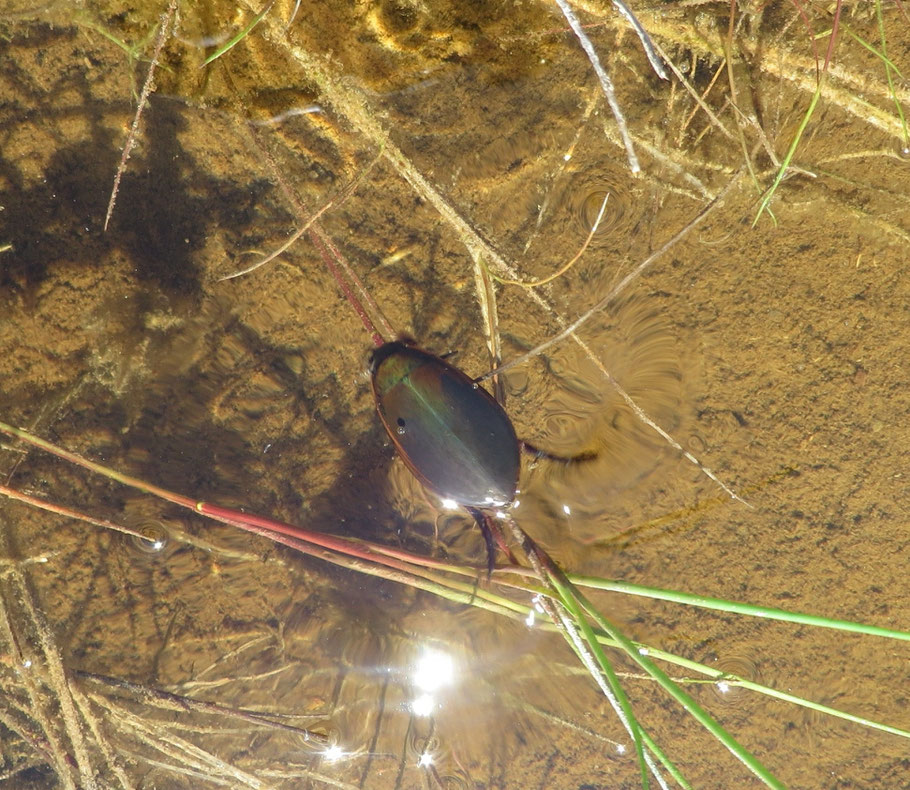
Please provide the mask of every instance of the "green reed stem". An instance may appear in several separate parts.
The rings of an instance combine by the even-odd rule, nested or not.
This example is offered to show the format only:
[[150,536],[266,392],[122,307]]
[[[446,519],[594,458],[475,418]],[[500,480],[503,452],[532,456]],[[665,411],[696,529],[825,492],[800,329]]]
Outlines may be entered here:
[[692,786],[681,773],[677,767],[653,739],[647,731],[643,731],[642,736],[646,745],[657,757],[668,772],[680,786],[684,790],[693,790]]
[[910,641],[910,632],[820,616],[732,601],[665,589],[648,587],[625,582],[568,574],[568,579],[578,586],[668,601],[686,605],[773,620],[789,622],[905,641]]
[[588,614],[614,641],[618,642],[627,655],[637,663],[673,698],[768,787],[777,790],[785,790],[784,785],[772,775],[758,759],[738,743],[733,736],[649,658],[648,648],[640,648],[633,643],[593,607],[593,606],[576,588],[575,595]]
[[[594,631],[583,614],[582,607],[571,585],[565,579],[565,575],[558,571],[548,573],[548,580],[558,593],[561,602],[583,634],[611,690],[627,719],[630,727],[640,769],[643,789],[649,788],[648,769],[644,754],[644,730],[639,723],[626,693],[618,679],[611,663],[607,658]],[[546,571],[553,570],[547,567]]]
[[710,678],[711,682],[723,681],[729,685],[743,688],[786,702],[827,715],[904,738],[910,739],[910,731],[879,722],[844,711],[757,683],[733,674],[654,648],[642,647],[653,657],[681,667],[695,671]]
[[[733,613],[888,638],[910,641],[908,632],[760,606],[588,576],[565,575],[552,562],[546,573],[555,590],[547,590],[518,580],[529,570],[508,567],[497,571],[497,584],[531,595],[556,595],[583,634],[605,676],[616,681],[617,699],[626,699],[613,668],[600,646],[622,649],[647,673],[769,786],[777,789],[781,785],[716,722],[649,659],[656,659],[694,671],[714,681],[724,682],[815,711],[904,738],[910,738],[909,731],[832,708],[631,640],[625,637],[594,608],[575,586],[640,596]],[[276,521],[200,502],[123,474],[64,449],[29,432],[0,422],[0,432],[13,436],[62,459],[215,520],[250,531],[336,565],[414,587],[456,603],[474,606],[514,620],[527,620],[533,608],[474,584],[450,578],[444,574],[456,574],[480,579],[481,569],[447,563],[364,541],[326,536]],[[0,485],[0,494],[66,516],[133,535],[133,531]],[[674,765],[636,722],[643,744],[654,754],[683,788],[690,787]],[[586,610],[598,627],[591,628],[582,611]],[[546,631],[556,630],[556,624],[541,624]]]

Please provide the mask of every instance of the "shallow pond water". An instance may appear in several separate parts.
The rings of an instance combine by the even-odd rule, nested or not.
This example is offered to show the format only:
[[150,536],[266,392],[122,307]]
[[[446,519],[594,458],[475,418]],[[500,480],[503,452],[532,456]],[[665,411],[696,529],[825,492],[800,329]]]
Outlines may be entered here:
[[[722,62],[728,19],[713,7],[683,2],[636,9],[655,40],[719,120],[713,124],[677,79],[659,80],[620,16],[579,2],[589,34],[613,76],[643,168],[633,176],[591,67],[554,4],[276,2],[246,38],[207,67],[205,57],[252,22],[261,7],[223,2],[180,3],[106,232],[107,201],[165,6],[12,2],[0,15],[0,340],[0,417],[120,470],[196,498],[458,562],[484,565],[484,544],[471,519],[423,491],[395,455],[375,416],[366,365],[371,342],[308,238],[246,276],[222,280],[279,248],[312,211],[397,329],[476,376],[491,369],[476,259],[498,274],[532,283],[561,267],[582,245],[606,193],[606,216],[580,261],[545,288],[496,285],[497,330],[506,362],[548,338],[600,300],[729,186],[717,208],[577,331],[590,353],[567,339],[502,375],[507,408],[521,437],[558,454],[597,453],[586,464],[526,463],[515,518],[565,568],[581,573],[905,630],[907,367],[908,160],[882,61],[844,35],[816,110],[768,215],[753,223],[760,193],[744,166],[743,144],[764,189],[798,128],[814,90],[812,45],[797,12],[784,4],[748,9],[735,28],[735,115]],[[0,503],[0,688],[0,787],[98,787],[639,788],[641,778],[624,729],[560,635],[302,555],[182,511],[4,439],[0,445],[1,483],[141,531],[144,542],[7,501]],[[635,640],[882,723],[907,728],[907,643],[604,593],[593,598]],[[750,692],[706,683],[688,689],[789,788],[901,787],[908,780],[905,739]],[[637,714],[695,788],[763,786],[675,704],[621,657],[617,662]],[[731,499],[706,473],[642,422],[612,386],[601,365],[660,427],[749,504]],[[891,61],[910,69],[900,9],[885,5],[883,21]],[[875,14],[858,8],[843,23],[880,46]],[[237,714],[276,713],[314,738]],[[831,17],[817,10],[816,32],[831,28]]]

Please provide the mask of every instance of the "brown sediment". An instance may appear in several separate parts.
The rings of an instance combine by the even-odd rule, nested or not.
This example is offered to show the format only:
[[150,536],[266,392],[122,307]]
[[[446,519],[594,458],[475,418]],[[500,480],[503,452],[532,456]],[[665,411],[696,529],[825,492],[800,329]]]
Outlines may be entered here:
[[[730,137],[740,124],[762,186],[768,185],[815,88],[812,49],[797,11],[777,5],[737,19],[733,71],[743,118],[730,108],[722,68],[728,9],[682,3],[636,13],[690,86],[658,82],[625,23],[599,4],[575,3],[617,86],[644,173],[633,180],[590,69],[554,6],[494,7],[434,2],[303,6],[287,32],[293,2],[278,2],[251,35],[207,69],[193,40],[240,29],[262,8],[215,1],[181,7],[179,35],[163,45],[162,68],[106,234],[103,214],[163,4],[92,3],[77,20],[28,15],[30,3],[14,3],[3,24],[0,202],[0,416],[118,468],[186,493],[320,529],[477,561],[484,547],[466,519],[442,512],[384,447],[363,373],[369,343],[313,249],[302,239],[269,265],[229,283],[218,280],[279,248],[301,223],[249,141],[247,125],[316,104],[323,108],[260,127],[283,174],[314,210],[343,194],[319,219],[394,324],[475,376],[488,370],[484,323],[507,361],[554,335],[602,298],[726,187],[742,167],[742,150]],[[718,208],[578,333],[637,403],[754,508],[733,503],[619,402],[590,358],[565,343],[502,376],[519,436],[566,452],[599,445],[604,460],[576,469],[541,463],[527,473],[517,520],[566,567],[640,582],[900,627],[910,624],[903,588],[906,304],[907,162],[881,59],[842,37],[814,119],[772,206],[778,221],[750,229],[759,190],[742,176]],[[324,774],[370,789],[397,775],[408,715],[407,667],[426,641],[447,647],[473,679],[436,711],[440,772],[488,787],[637,785],[636,762],[606,750],[626,737],[558,639],[290,555],[243,534],[152,506],[60,463],[3,443],[3,483],[107,519],[155,518],[194,538],[148,556],[120,538],[13,504],[2,504],[4,566],[0,685],[10,703],[1,720],[4,765],[30,787],[87,786],[99,775],[115,786],[179,787],[204,770],[224,782],[286,786]],[[757,674],[830,704],[901,722],[901,658],[876,641],[606,596],[602,601],[631,634],[697,659],[747,649]],[[832,770],[861,788],[893,785],[906,749],[900,740],[747,695],[716,711],[791,786],[820,787]],[[289,734],[233,729],[191,710],[177,719],[87,683],[78,668],[248,710],[307,714],[332,723],[349,757],[332,765],[312,762]],[[575,267],[550,285],[546,309],[519,288],[486,288],[487,320],[476,303],[474,258],[531,283],[553,272],[585,239],[578,209],[602,183],[627,196],[616,233],[598,234]],[[696,787],[740,768],[645,683],[630,684],[637,707]],[[887,9],[888,55],[902,70],[909,67],[898,12]],[[849,29],[878,43],[875,18],[856,7]],[[148,42],[129,57],[101,29],[128,45]],[[343,189],[383,152],[353,193]],[[407,761],[402,786],[423,780]],[[699,687],[697,698],[711,708],[716,695]]]

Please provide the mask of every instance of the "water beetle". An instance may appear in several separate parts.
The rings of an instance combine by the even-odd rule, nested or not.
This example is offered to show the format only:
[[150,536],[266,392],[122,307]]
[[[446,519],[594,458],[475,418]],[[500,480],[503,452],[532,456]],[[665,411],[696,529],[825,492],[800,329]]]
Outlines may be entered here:
[[459,369],[439,357],[422,350],[408,339],[385,343],[373,352],[370,365],[374,395],[379,416],[397,450],[412,473],[425,485],[443,498],[471,507],[499,507],[511,504],[517,488],[519,471],[519,442],[509,417],[494,398]]
[[453,501],[469,510],[481,529],[487,546],[488,573],[492,571],[495,551],[494,536],[505,550],[505,543],[484,509],[507,507],[516,497],[520,468],[520,451],[524,449],[539,457],[559,458],[539,450],[518,439],[509,417],[494,397],[463,372],[443,359],[419,348],[413,340],[404,338],[380,345],[369,358],[372,386],[378,414],[397,451],[411,472],[428,488],[443,498]]

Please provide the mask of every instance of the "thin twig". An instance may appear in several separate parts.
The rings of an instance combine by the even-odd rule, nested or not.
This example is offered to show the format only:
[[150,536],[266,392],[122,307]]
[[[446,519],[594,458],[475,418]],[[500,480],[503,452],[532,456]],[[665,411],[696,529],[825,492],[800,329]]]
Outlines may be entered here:
[[629,7],[621,0],[612,0],[614,7],[630,24],[638,36],[643,49],[653,70],[661,79],[665,80],[669,79],[658,52],[648,33]]
[[570,335],[594,363],[620,396],[643,423],[654,430],[677,451],[682,453],[685,458],[716,484],[730,497],[750,507],[752,507],[721,480],[718,476],[663,429],[637,404],[581,338],[574,335],[577,329],[611,302],[655,260],[688,233],[719,205],[738,180],[741,173],[737,173],[720,194],[699,213],[690,223],[650,256],[643,261],[624,278],[602,299],[556,335],[533,349],[503,365],[496,370],[478,377],[479,382],[529,360]]
[[[709,203],[685,226],[654,252],[642,261],[628,274],[604,297],[555,335],[527,352],[511,360],[496,371],[497,374],[522,364],[539,355],[549,348],[571,336],[583,325],[618,297],[623,291],[659,258],[687,235],[720,205],[738,181],[742,172],[740,169],[717,196]],[[477,380],[482,381],[490,377],[492,373],[481,375]]]
[[535,288],[549,283],[563,275],[583,256],[599,227],[606,209],[610,194],[608,191],[603,200],[597,216],[586,238],[580,248],[572,258],[555,272],[541,279],[531,282],[502,278],[490,272],[492,278],[504,285],[515,285],[526,288]]
[[[671,70],[696,103],[706,114],[711,122],[715,126],[729,139],[736,139],[735,135],[729,131],[703,99],[711,90],[722,71],[723,64],[716,71],[709,85],[701,96],[690,82],[674,63],[671,59],[667,58],[667,62]],[[682,132],[693,117],[695,109],[681,128]],[[661,53],[659,46],[655,45]]]
[[567,0],[555,0],[586,54],[600,82],[603,91],[617,124],[625,148],[630,169],[634,173],[639,173],[641,169],[628,129],[624,116],[617,100],[614,87],[611,79],[602,65],[593,44],[584,32],[579,21]]
[[324,213],[348,199],[357,189],[365,177],[382,156],[381,150],[361,171],[354,179],[337,194],[331,198],[319,209],[315,212],[275,251],[246,268],[219,278],[219,282],[236,278],[252,272],[278,257],[293,245]]
[[115,177],[104,222],[103,229],[107,230],[114,208],[122,176],[137,138],[141,116],[149,96],[154,88],[154,74],[159,61],[161,52],[168,37],[171,26],[171,21],[176,12],[178,0],[171,0],[166,10],[159,21],[160,28],[148,72],[139,99],[136,111]]
[[[319,252],[326,266],[358,315],[367,331],[371,336],[375,345],[380,346],[386,339],[376,328],[370,315],[364,310],[362,302],[366,304],[388,337],[392,337],[396,332],[364,284],[318,222],[310,222],[307,232],[311,242]],[[254,143],[271,170],[276,181],[290,203],[294,206],[299,217],[302,221],[309,213],[301,198],[283,176],[281,169],[274,157],[262,141],[254,128],[248,127]],[[384,144],[379,144],[379,155],[386,153]],[[351,283],[357,291],[360,298],[351,291]],[[341,272],[347,278],[346,282]]]

